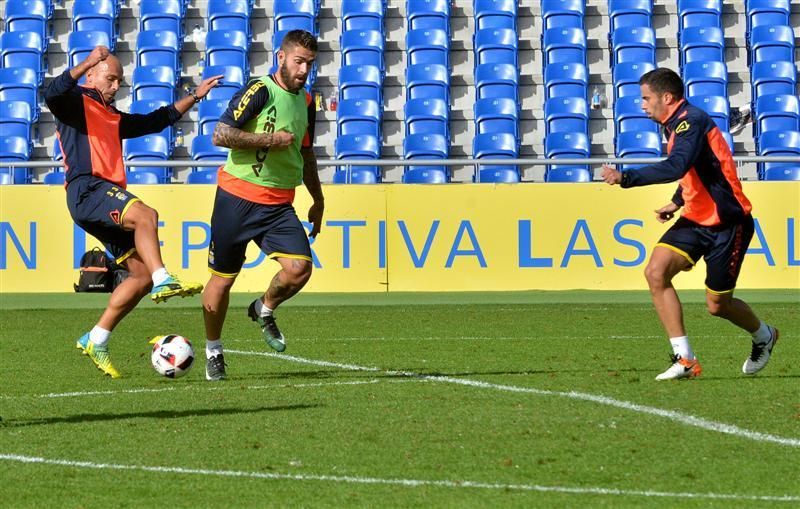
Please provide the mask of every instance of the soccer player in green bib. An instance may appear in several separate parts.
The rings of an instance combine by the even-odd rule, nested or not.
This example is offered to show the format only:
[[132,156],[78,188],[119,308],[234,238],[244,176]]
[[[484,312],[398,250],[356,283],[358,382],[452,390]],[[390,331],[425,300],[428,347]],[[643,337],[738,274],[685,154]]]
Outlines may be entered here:
[[[235,94],[216,126],[213,135],[214,145],[231,148],[228,159],[218,172],[218,184],[212,216],[208,264],[211,275],[202,296],[206,337],[206,379],[221,380],[226,377],[221,335],[229,301],[230,290],[244,262],[247,244],[253,240],[268,257],[276,260],[281,267],[264,294],[249,305],[248,316],[260,326],[266,343],[278,352],[286,350],[285,338],[278,328],[273,312],[281,303],[295,295],[309,281],[312,270],[312,259],[308,237],[315,237],[320,231],[324,208],[324,199],[318,175],[317,163],[312,147],[315,113],[314,102],[304,87],[317,55],[317,40],[310,32],[293,29],[285,35],[278,52],[278,70],[272,75],[251,80]],[[292,205],[296,187],[303,183],[314,200],[307,217],[314,227],[308,236]]]

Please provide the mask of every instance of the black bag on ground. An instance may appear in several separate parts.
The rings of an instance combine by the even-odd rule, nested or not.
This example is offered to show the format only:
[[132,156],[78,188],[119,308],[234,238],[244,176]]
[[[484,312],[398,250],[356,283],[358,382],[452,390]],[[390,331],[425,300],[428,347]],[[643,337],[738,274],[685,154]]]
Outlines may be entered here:
[[112,274],[110,270],[110,263],[105,251],[99,248],[93,248],[82,256],[80,263],[80,273],[78,283],[74,285],[75,292],[108,292],[112,291]]

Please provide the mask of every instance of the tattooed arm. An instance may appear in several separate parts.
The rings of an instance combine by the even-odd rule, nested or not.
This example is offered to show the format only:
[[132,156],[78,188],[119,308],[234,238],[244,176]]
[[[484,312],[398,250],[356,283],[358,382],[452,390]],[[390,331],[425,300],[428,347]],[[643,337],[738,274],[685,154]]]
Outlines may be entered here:
[[311,147],[304,147],[300,150],[304,160],[303,175],[303,180],[306,188],[314,201],[308,213],[309,222],[313,223],[313,228],[309,236],[314,238],[321,231],[322,221],[324,210],[324,197],[319,179],[317,162],[316,157]]
[[228,125],[220,121],[216,125],[212,139],[213,145],[235,149],[233,148],[246,149],[257,149],[267,147],[272,147],[279,148],[289,146],[294,140],[294,135],[284,131],[280,131],[273,133],[251,133]]

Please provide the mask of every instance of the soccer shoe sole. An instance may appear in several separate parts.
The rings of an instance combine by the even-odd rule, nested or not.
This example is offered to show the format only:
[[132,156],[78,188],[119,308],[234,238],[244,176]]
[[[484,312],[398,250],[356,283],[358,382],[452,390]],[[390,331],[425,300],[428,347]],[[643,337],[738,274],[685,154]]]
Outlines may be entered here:
[[117,371],[114,373],[108,371],[102,368],[89,353],[80,343],[81,342],[76,342],[76,348],[81,351],[81,355],[88,356],[98,370],[100,370],[103,374],[112,378],[113,379],[117,379],[121,378],[121,374]]
[[749,376],[757,374],[765,368],[769,362],[771,358],[772,352],[779,338],[779,330],[776,328],[774,328],[775,334],[771,348],[769,350],[769,359],[758,369],[754,371],[746,371],[747,360],[743,365],[742,370],[743,374]]
[[156,303],[160,303],[177,296],[186,297],[195,295],[201,293],[203,288],[201,284],[200,286],[194,286],[173,290],[166,290],[150,296],[151,299]]

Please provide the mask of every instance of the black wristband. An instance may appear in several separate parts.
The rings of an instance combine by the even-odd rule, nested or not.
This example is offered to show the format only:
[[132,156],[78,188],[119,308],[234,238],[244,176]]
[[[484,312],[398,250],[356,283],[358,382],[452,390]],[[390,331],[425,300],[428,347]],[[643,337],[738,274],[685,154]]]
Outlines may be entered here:
[[200,102],[201,100],[196,94],[194,90],[190,92],[190,95],[193,97],[195,104]]

